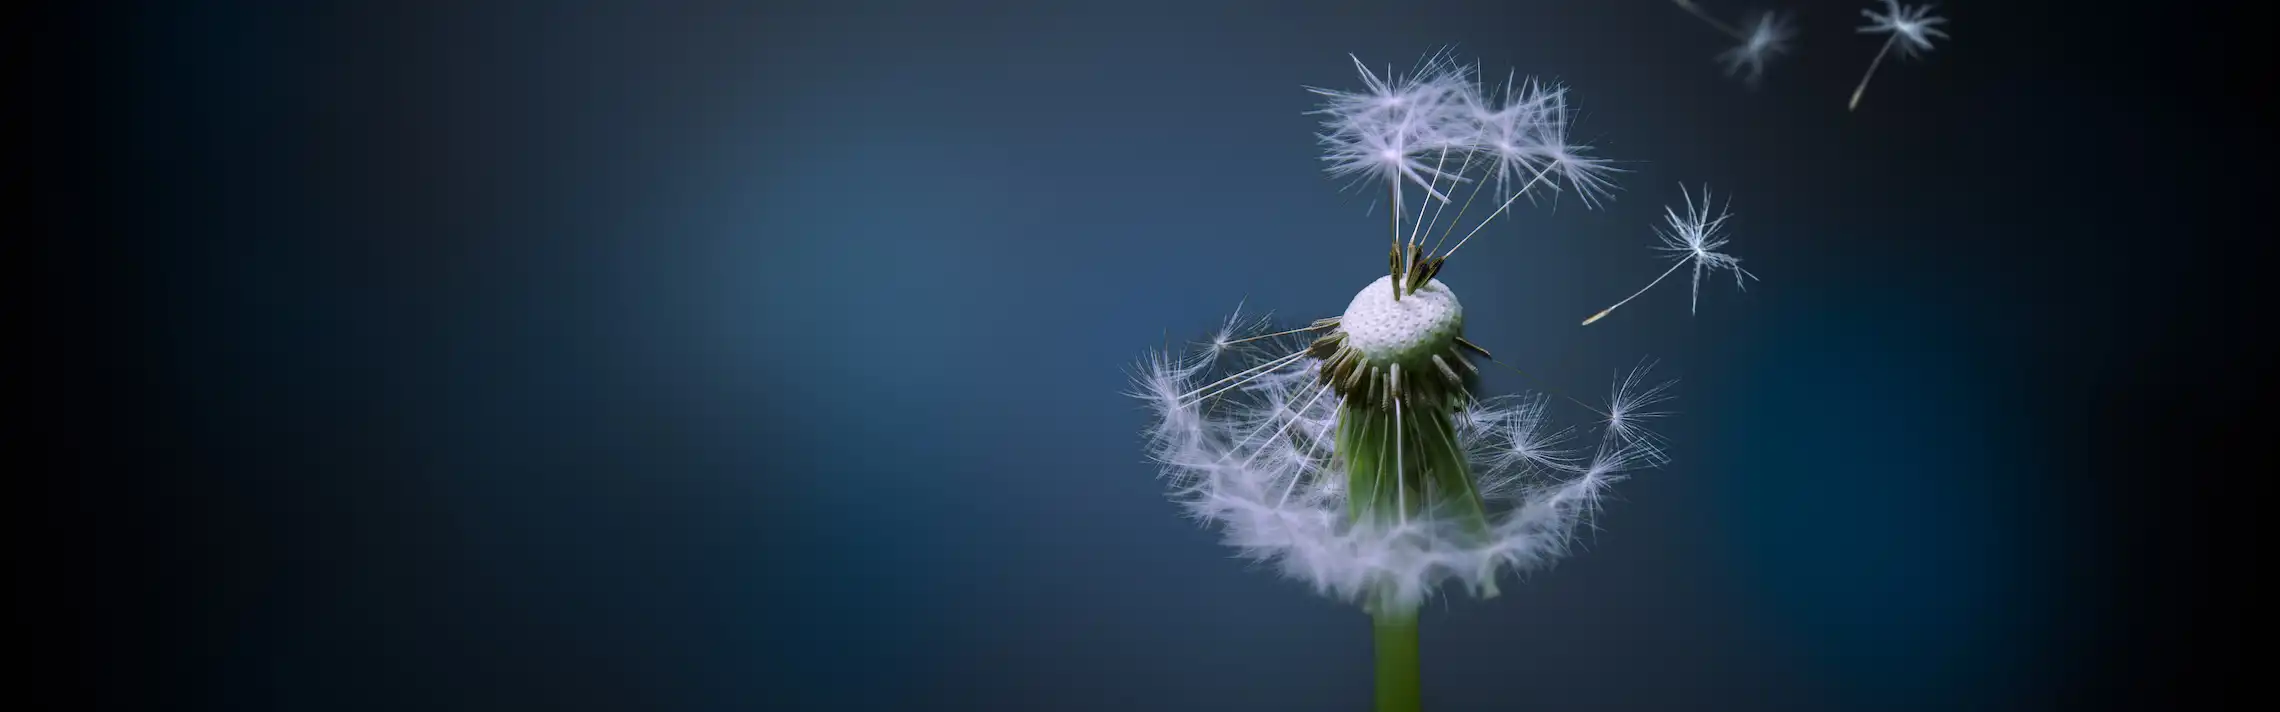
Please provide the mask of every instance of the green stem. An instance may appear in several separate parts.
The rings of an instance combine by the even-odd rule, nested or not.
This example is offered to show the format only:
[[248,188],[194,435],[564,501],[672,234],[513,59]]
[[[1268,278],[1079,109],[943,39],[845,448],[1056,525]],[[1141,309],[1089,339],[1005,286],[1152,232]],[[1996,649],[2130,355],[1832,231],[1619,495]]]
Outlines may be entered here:
[[[1393,410],[1350,403],[1340,411],[1336,448],[1347,470],[1349,515],[1357,525],[1389,526],[1429,513],[1444,511],[1460,518],[1473,530],[1485,535],[1488,531],[1485,513],[1468,471],[1464,453],[1455,440],[1454,414],[1447,407],[1431,406],[1421,412],[1404,408],[1397,418]],[[1381,589],[1363,605],[1372,617],[1376,656],[1375,709],[1379,712],[1419,712],[1421,700],[1417,602],[1394,603],[1389,589]],[[1429,494],[1449,499],[1444,502],[1425,502]]]
[[1421,708],[1420,672],[1417,617],[1415,608],[1403,611],[1380,611],[1372,614],[1376,652],[1376,712],[1418,712]]

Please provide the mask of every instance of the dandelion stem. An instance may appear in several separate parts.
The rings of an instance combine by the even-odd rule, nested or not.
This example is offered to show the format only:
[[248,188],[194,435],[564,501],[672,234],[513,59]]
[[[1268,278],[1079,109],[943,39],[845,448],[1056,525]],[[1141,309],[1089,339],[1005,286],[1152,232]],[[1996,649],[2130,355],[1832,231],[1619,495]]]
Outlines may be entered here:
[[1417,611],[1412,608],[1404,610],[1378,610],[1372,614],[1376,654],[1376,712],[1418,712],[1421,708],[1421,695]]
[[1617,308],[1641,295],[1652,288],[1679,268],[1690,261],[1686,259],[1681,259],[1673,264],[1670,269],[1644,287],[1633,294],[1593,315],[1582,322],[1582,325],[1589,325],[1603,318]]
[[1895,41],[1900,38],[1900,34],[1896,32],[1889,36],[1886,42],[1872,61],[1848,103],[1848,111],[1855,110],[1866,88],[1881,62],[1882,58],[1888,54]]
[[1750,41],[1748,36],[1736,28],[1716,19],[1690,0],[1673,0],[1677,5],[1706,22],[1721,32],[1744,42]]

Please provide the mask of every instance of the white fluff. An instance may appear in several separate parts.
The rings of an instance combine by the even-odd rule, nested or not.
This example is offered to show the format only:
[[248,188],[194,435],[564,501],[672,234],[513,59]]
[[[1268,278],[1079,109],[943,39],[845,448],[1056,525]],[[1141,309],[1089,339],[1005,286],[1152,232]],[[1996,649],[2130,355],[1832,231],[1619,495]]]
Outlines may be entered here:
[[1760,12],[1753,17],[1746,32],[1739,37],[1739,44],[1717,56],[1717,60],[1724,64],[1729,75],[1740,77],[1746,84],[1755,85],[1762,79],[1766,64],[1772,59],[1788,52],[1795,33],[1787,15],[1773,12]]
[[1485,539],[1459,530],[1460,522],[1428,513],[1398,525],[1378,526],[1351,523],[1342,486],[1348,477],[1331,451],[1340,399],[1314,381],[1318,362],[1304,357],[1215,398],[1191,396],[1198,388],[1304,348],[1307,334],[1258,342],[1269,345],[1225,359],[1207,349],[1190,354],[1155,353],[1138,368],[1135,394],[1155,415],[1145,433],[1151,456],[1171,485],[1172,497],[1193,516],[1221,529],[1226,543],[1331,597],[1360,604],[1380,593],[1393,605],[1414,605],[1452,583],[1486,597],[1494,594],[1499,577],[1539,568],[1570,552],[1576,532],[1611,486],[1634,471],[1663,463],[1662,453],[1640,422],[1655,415],[1639,408],[1665,399],[1669,382],[1647,383],[1645,365],[1620,379],[1605,410],[1622,416],[1599,424],[1604,433],[1589,450],[1566,450],[1572,429],[1554,429],[1543,397],[1513,396],[1472,402],[1456,416],[1458,445],[1468,456],[1477,488],[1490,507],[1491,535]]
[[1903,6],[1896,0],[1882,0],[1887,10],[1882,13],[1866,9],[1859,11],[1870,23],[1855,29],[1860,34],[1886,34],[1898,41],[1897,48],[1905,58],[1932,50],[1932,37],[1945,39],[1949,36],[1936,26],[1946,23],[1946,18],[1930,14],[1935,5]]
[[1848,110],[1857,109],[1863,94],[1885,56],[1896,50],[1904,58],[1915,58],[1932,49],[1932,38],[1948,39],[1947,33],[1936,26],[1947,23],[1946,18],[1930,14],[1934,5],[1903,6],[1896,0],[1882,0],[1887,12],[1882,13],[1865,9],[1860,11],[1871,23],[1855,29],[1860,34],[1887,34],[1887,39],[1872,60],[1848,103]]
[[[1357,58],[1353,60],[1366,89],[1355,91],[1308,88],[1327,99],[1315,113],[1326,117],[1319,138],[1330,175],[1380,181],[1387,186],[1397,212],[1404,206],[1402,184],[1414,184],[1429,200],[1447,203],[1456,184],[1491,179],[1501,199],[1531,194],[1529,188],[1540,185],[1551,191],[1571,191],[1587,206],[1595,205],[1613,190],[1608,174],[1621,171],[1602,159],[1590,156],[1591,146],[1570,140],[1572,117],[1564,86],[1509,76],[1500,90],[1483,84],[1474,68],[1456,63],[1445,52],[1429,56],[1407,75],[1375,73]],[[1477,166],[1482,177],[1467,176]]]

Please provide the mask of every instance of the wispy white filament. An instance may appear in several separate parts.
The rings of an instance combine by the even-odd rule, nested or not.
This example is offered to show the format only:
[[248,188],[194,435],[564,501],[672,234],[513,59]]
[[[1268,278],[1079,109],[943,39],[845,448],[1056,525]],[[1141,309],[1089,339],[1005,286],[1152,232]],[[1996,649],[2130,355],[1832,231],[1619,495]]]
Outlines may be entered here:
[[1739,77],[1747,84],[1754,86],[1762,80],[1766,64],[1771,60],[1788,52],[1795,33],[1786,15],[1772,12],[1760,12],[1751,19],[1747,33],[1739,37],[1739,44],[1717,55],[1717,60],[1724,64],[1729,75]]

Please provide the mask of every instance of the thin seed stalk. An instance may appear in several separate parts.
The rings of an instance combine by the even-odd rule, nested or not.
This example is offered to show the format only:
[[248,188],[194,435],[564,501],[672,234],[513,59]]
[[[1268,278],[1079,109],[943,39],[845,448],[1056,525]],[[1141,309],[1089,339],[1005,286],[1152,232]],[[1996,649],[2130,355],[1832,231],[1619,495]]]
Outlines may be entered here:
[[1872,60],[1848,103],[1848,111],[1855,110],[1867,86],[1880,65],[1882,60],[1890,51],[1899,37],[1899,33],[1893,32],[1881,47],[1879,52]]

